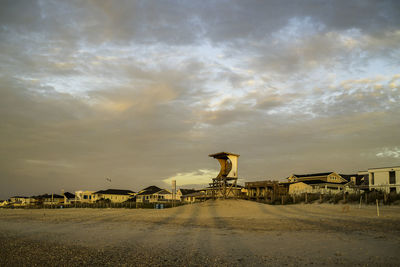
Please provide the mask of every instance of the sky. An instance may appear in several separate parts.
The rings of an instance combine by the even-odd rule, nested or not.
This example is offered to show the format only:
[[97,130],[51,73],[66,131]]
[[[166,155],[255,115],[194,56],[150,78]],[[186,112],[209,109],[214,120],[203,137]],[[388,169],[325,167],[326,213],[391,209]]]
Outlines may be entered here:
[[340,173],[355,173],[372,167],[400,166],[400,1],[335,1],[255,1],[251,0],[191,1],[90,1],[4,0],[0,8],[0,200],[15,195],[30,195],[80,190],[97,190],[109,188],[139,190],[151,184],[170,189],[170,181],[175,179],[180,188],[201,187],[218,174],[219,163],[208,154],[224,151],[240,154],[238,171],[241,183],[258,180],[283,180],[291,174],[333,171]]

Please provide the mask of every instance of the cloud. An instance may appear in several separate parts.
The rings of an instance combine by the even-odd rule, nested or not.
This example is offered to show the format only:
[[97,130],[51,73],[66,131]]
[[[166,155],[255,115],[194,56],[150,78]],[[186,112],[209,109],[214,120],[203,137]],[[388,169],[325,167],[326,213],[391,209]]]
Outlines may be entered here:
[[47,167],[55,167],[60,168],[58,167],[65,168],[72,168],[73,166],[73,165],[66,162],[60,161],[44,160],[30,159],[26,159],[25,162],[29,164],[36,165],[43,165]]
[[377,153],[376,156],[380,158],[390,157],[395,158],[400,158],[400,148],[396,147],[391,148],[384,147],[386,148],[383,148],[382,152]]
[[[151,184],[162,186],[173,177],[185,184],[210,181],[216,163],[206,156],[212,152],[229,151],[241,154],[239,168],[243,180],[280,179],[290,173],[333,170],[350,172],[374,166],[394,164],[396,159],[380,148],[398,148],[400,108],[398,66],[400,34],[399,5],[397,1],[314,1],[294,2],[270,1],[208,1],[194,2],[170,1],[160,2],[138,1],[122,1],[117,5],[107,1],[40,1],[5,1],[0,12],[0,161],[1,178],[0,198],[8,197],[9,193],[33,194],[60,190],[99,189],[109,186],[138,190]],[[113,185],[105,183],[105,177],[112,177]]]
[[209,184],[211,180],[211,179],[216,177],[218,173],[218,171],[207,169],[199,169],[199,170],[191,172],[182,173],[178,173],[175,175],[169,178],[163,180],[163,182],[171,186],[172,180],[176,180],[176,182],[178,186],[192,185],[201,185],[205,186]]

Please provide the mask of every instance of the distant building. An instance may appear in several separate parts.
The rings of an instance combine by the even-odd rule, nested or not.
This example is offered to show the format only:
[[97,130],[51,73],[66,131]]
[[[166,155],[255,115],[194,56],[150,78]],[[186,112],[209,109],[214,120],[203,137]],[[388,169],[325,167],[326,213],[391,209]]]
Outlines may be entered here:
[[307,193],[336,194],[342,192],[352,192],[355,190],[355,186],[357,182],[358,176],[356,175],[343,175],[343,177],[335,172],[326,172],[324,173],[302,174],[293,174],[288,178],[289,184],[289,194],[292,195]]
[[393,192],[400,193],[400,165],[395,167],[372,168],[368,169],[369,187],[370,190],[376,190],[383,191],[387,193]]
[[206,200],[206,195],[205,191],[195,191],[195,192],[188,194],[186,194],[181,197],[181,201],[186,203],[190,203],[199,202]]
[[155,202],[153,203],[162,202],[168,202],[173,200],[173,194],[169,190],[163,189],[159,191],[151,195],[153,196],[150,198],[150,202]]
[[106,190],[101,190],[94,193],[93,193],[95,201],[105,200],[109,200],[114,203],[121,203],[126,201],[135,196],[135,192],[134,192],[130,190],[112,189],[108,189]]
[[153,194],[154,194],[161,191],[162,189],[156,186],[149,186],[140,191],[136,194],[136,202],[141,203],[149,203],[154,202],[154,198]]
[[84,190],[86,191],[81,190],[79,191],[75,191],[76,201],[82,203],[92,203],[96,201],[96,197],[95,192],[97,191],[92,191]]
[[31,201],[30,197],[22,196],[14,196],[10,198],[10,204],[12,204],[14,206],[23,206],[28,205],[32,202]]
[[176,194],[176,199],[182,201],[184,196],[195,193],[198,191],[194,189],[179,189]]
[[7,200],[0,200],[0,207],[4,207],[8,205],[9,203],[9,201]]
[[347,182],[347,180],[342,177],[338,174],[334,172],[326,172],[322,173],[302,174],[293,174],[289,177],[287,178],[289,182],[301,182],[311,180],[320,180],[329,183],[336,183]]
[[66,192],[62,195],[64,195],[64,204],[71,204],[75,202],[76,196],[73,194],[69,192]]
[[59,205],[63,204],[64,200],[64,196],[63,196],[56,194],[42,194],[44,195],[33,196],[32,199],[34,199],[34,203],[36,204],[53,205]]
[[169,190],[158,188],[160,187],[154,186],[150,186],[138,192],[136,196],[136,202],[141,203],[152,203],[169,202],[173,200],[173,194]]
[[273,181],[267,180],[265,181],[261,181],[247,182],[245,183],[246,193],[246,198],[251,200],[264,201],[268,201],[272,202],[280,198],[288,193],[288,188],[287,183],[280,183],[277,181]]

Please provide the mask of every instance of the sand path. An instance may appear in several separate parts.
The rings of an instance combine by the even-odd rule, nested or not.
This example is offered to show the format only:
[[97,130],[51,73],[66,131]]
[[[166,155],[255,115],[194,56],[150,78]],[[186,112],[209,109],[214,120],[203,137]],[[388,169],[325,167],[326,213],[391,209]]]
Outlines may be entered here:
[[243,266],[308,265],[312,264],[332,266],[339,265],[374,265],[397,266],[400,259],[400,206],[381,207],[381,216],[377,218],[375,207],[365,206],[358,210],[358,206],[350,206],[349,213],[343,213],[341,205],[299,205],[275,206],[241,200],[229,200],[227,201],[210,201],[163,210],[129,209],[105,209],[16,210],[0,209],[0,265],[45,265],[50,263],[61,266],[96,265],[139,265],[174,266],[178,265],[193,266]]

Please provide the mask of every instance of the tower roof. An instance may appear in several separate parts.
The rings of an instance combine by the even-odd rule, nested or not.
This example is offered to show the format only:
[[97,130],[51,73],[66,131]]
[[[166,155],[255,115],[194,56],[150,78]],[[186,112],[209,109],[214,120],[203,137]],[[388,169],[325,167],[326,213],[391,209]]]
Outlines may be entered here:
[[218,158],[225,158],[229,155],[231,155],[239,157],[241,155],[227,152],[218,152],[220,153],[210,154],[209,157]]

